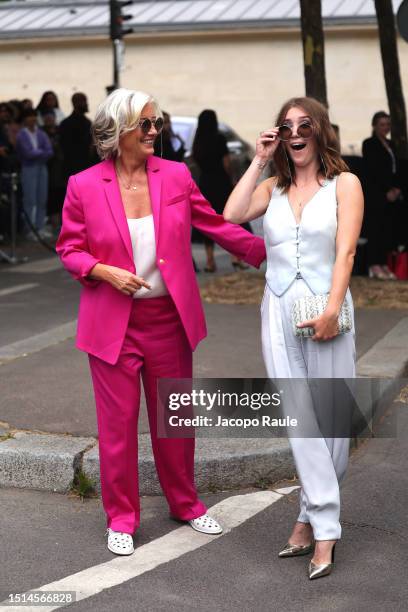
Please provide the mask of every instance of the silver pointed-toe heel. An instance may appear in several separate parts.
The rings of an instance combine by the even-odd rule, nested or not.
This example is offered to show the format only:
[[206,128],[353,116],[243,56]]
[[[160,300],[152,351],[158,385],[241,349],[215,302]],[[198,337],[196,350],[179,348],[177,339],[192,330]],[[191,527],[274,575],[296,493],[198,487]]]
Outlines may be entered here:
[[335,548],[336,544],[334,544],[331,554],[331,562],[324,564],[316,564],[312,561],[310,561],[308,571],[309,579],[311,580],[323,577],[331,574],[331,573],[334,568],[334,564]]
[[299,545],[287,543],[285,546],[278,554],[279,558],[292,557],[306,555],[312,552],[314,548],[314,544],[313,542],[307,545]]

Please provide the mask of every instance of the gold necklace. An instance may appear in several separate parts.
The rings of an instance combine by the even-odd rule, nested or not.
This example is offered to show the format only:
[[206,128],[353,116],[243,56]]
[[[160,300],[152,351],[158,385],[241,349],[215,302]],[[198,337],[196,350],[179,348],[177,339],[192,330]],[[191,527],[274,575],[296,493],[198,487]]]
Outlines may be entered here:
[[136,191],[139,189],[138,185],[129,182],[126,184],[124,180],[120,171],[119,170],[118,165],[117,163],[116,170],[117,174],[120,181],[123,186],[126,190],[128,190],[133,189],[131,190]]
[[[299,201],[298,204],[298,208],[301,209],[303,205],[303,201]],[[300,187],[299,186],[299,190],[304,189],[306,186],[307,188],[308,183],[307,182],[304,186]]]

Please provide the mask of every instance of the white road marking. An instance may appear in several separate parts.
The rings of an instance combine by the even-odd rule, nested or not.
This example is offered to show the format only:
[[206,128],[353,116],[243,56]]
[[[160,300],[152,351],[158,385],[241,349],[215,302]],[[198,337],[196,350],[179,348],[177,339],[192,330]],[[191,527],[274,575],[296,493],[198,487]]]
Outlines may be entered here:
[[47,331],[4,346],[0,346],[0,363],[9,361],[36,352],[65,340],[71,337],[75,336],[77,320],[74,320],[67,323],[51,329]]
[[288,495],[292,493],[294,491],[300,488],[300,487],[298,484],[297,486],[293,486],[276,489],[274,489],[275,492],[280,494],[283,495]]
[[[193,531],[190,526],[183,526],[139,548],[130,557],[116,557],[110,561],[94,566],[38,588],[32,589],[34,591],[76,591],[76,601],[81,601],[150,571],[161,565],[208,544],[229,532],[279,500],[282,496],[270,490],[234,496],[224,499],[207,511],[223,525],[224,533],[218,536],[209,536]],[[12,606],[16,612],[49,612],[64,606]]]
[[17,285],[15,286],[3,289],[0,290],[0,297],[28,290],[39,286],[39,283],[27,283],[25,284]]
[[15,273],[29,273],[40,274],[49,272],[63,268],[62,264],[60,260],[57,256],[53,256],[55,257],[46,258],[28,262],[17,266],[13,266],[4,270],[4,272]]

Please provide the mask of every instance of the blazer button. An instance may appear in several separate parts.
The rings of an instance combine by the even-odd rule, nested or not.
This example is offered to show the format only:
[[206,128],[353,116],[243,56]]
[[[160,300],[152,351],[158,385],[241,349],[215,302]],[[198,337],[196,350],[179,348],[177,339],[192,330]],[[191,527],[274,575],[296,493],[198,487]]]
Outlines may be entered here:
[[159,259],[159,264],[164,264],[165,262],[166,261],[162,258]]

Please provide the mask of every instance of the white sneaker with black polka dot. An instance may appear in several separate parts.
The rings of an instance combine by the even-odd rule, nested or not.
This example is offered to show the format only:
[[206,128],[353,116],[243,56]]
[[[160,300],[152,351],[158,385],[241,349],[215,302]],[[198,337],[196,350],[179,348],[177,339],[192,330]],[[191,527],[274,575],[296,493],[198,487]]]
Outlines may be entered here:
[[118,532],[108,528],[105,535],[109,536],[108,537],[108,549],[115,554],[120,555],[131,555],[134,551],[134,545],[132,536],[128,533]]
[[205,514],[189,521],[188,521],[192,528],[197,531],[207,534],[212,535],[216,535],[221,534],[223,530],[219,523],[214,519],[207,514]]

